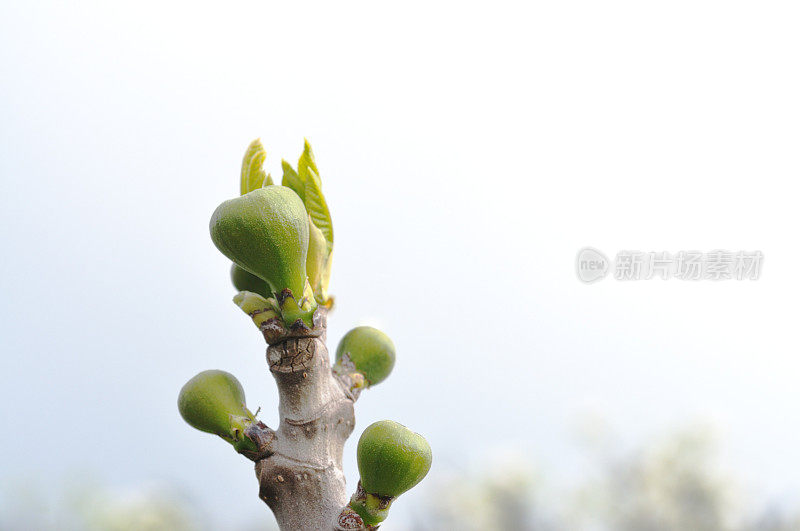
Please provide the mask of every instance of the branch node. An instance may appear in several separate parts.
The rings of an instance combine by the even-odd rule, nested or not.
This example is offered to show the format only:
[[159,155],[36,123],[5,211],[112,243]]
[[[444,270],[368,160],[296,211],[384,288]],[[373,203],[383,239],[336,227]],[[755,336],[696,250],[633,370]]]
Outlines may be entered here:
[[343,508],[338,516],[334,526],[334,531],[374,531],[378,529],[379,525],[372,526],[365,524],[361,516],[348,505]]
[[277,433],[260,421],[256,421],[245,429],[244,435],[255,443],[258,451],[252,452],[248,451],[242,452],[242,455],[255,462],[268,457],[274,453],[274,447],[277,437]]

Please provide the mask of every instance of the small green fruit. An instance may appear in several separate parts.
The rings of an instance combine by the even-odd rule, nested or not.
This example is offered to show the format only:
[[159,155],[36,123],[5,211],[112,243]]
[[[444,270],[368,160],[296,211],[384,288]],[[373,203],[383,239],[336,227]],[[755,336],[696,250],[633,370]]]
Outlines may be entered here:
[[282,186],[270,186],[254,190],[239,197],[223,202],[211,216],[210,229],[212,240],[221,252],[239,266],[267,282],[272,292],[279,296],[285,289],[290,290],[298,305],[305,308],[285,317],[292,321],[304,314],[312,313],[316,306],[315,300],[301,305],[306,282],[306,263],[309,241],[308,217],[302,201],[292,189]]
[[336,363],[341,366],[346,365],[345,355],[352,362],[356,370],[364,375],[368,386],[375,385],[386,379],[391,372],[395,363],[395,347],[392,341],[386,334],[379,330],[368,326],[360,326],[349,331],[343,338],[337,347],[336,358]]
[[432,457],[431,449],[425,438],[400,424],[389,420],[374,423],[365,429],[359,440],[357,448],[357,459],[362,485],[366,493],[384,497],[396,497],[418,484],[426,475],[431,467]]
[[231,279],[234,286],[238,291],[247,291],[258,294],[267,298],[273,296],[270,288],[267,282],[259,277],[247,271],[234,263],[231,267]]
[[240,383],[232,374],[219,370],[208,370],[200,373],[189,380],[180,391],[178,399],[178,407],[181,415],[188,424],[201,431],[218,435],[234,445],[237,450],[256,450],[255,444],[243,435],[245,430],[255,419],[251,412],[246,408],[244,392]]

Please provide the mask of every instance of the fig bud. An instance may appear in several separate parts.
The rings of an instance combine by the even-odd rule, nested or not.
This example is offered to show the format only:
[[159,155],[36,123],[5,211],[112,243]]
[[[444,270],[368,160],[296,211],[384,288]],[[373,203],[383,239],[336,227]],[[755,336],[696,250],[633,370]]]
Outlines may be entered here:
[[244,392],[240,383],[232,374],[219,370],[208,370],[200,373],[189,380],[180,391],[178,399],[178,407],[181,415],[187,423],[198,430],[217,435],[231,443],[237,451],[256,451],[256,445],[244,435],[245,429],[255,422],[255,416],[246,408]]
[[395,347],[391,339],[383,332],[375,328],[367,326],[360,326],[349,331],[341,340],[336,350],[336,363],[338,371],[354,369],[365,377],[367,386],[375,385],[386,379],[391,372],[395,363]]
[[266,281],[242,268],[234,263],[231,267],[231,279],[234,286],[238,291],[248,291],[262,296],[267,298],[273,296],[270,288]]
[[396,497],[418,484],[427,474],[431,466],[432,458],[431,448],[425,438],[394,421],[384,420],[372,424],[364,430],[359,440],[357,448],[357,460],[362,486],[367,493],[383,497]]
[[288,324],[301,317],[309,326],[317,301],[303,299],[306,282],[306,261],[309,243],[309,229],[307,213],[301,199],[289,188],[282,186],[266,186],[222,203],[213,213],[210,223],[211,237],[218,249],[238,266],[266,281],[281,303],[290,296],[297,303],[283,315]]

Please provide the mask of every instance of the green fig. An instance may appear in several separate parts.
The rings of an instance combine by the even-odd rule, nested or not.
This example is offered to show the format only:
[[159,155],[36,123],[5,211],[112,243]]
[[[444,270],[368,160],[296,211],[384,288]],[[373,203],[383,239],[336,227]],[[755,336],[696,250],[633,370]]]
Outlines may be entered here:
[[347,359],[354,366],[355,370],[364,376],[367,386],[375,385],[386,379],[391,372],[395,363],[395,347],[392,341],[386,334],[379,330],[368,326],[360,326],[349,331],[341,340],[336,350],[336,365],[346,369],[348,364]]
[[270,288],[267,282],[259,277],[247,271],[234,263],[231,267],[231,279],[234,286],[238,291],[247,291],[258,294],[266,298],[273,296]]
[[396,497],[418,484],[427,474],[431,466],[432,458],[431,448],[425,438],[394,421],[384,420],[372,424],[364,430],[359,440],[357,448],[357,462],[363,488],[368,493],[384,497]]
[[189,380],[180,391],[178,399],[178,407],[181,415],[187,423],[198,430],[217,435],[231,443],[239,451],[245,450],[256,451],[256,445],[244,435],[245,429],[255,421],[254,415],[246,408],[244,392],[240,383],[232,374],[219,370],[208,370],[200,373]]
[[213,213],[210,223],[211,237],[218,249],[236,264],[252,274],[265,280],[283,308],[285,300],[293,299],[294,303],[287,304],[283,315],[288,324],[301,317],[310,326],[311,316],[316,308],[316,301],[304,299],[306,281],[306,263],[309,241],[309,231],[308,218],[302,200],[289,188],[282,186],[269,186],[254,190],[234,199],[223,202]]
[[366,525],[377,525],[387,518],[389,508],[395,498],[418,484],[427,474],[431,466],[432,458],[431,448],[424,437],[393,421],[383,420],[372,424],[363,431],[357,446],[357,459],[360,478],[359,486],[349,502],[350,507],[359,514]]

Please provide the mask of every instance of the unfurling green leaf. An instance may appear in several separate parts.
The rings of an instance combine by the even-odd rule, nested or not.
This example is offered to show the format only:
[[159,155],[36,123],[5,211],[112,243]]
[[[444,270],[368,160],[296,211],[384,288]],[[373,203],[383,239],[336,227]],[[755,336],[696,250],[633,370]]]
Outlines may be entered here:
[[282,160],[282,166],[283,172],[282,185],[291,189],[304,201],[305,187],[303,182],[300,178],[298,174],[286,160]]
[[327,243],[321,230],[316,227],[309,216],[309,247],[307,259],[307,270],[308,278],[313,294],[319,303],[325,303],[328,297],[327,292],[330,275],[330,256]]
[[308,167],[308,177],[305,183],[304,205],[315,226],[324,234],[328,247],[328,253],[332,252],[333,244],[333,230],[331,218],[327,203],[321,189],[321,182],[317,173],[312,169]]
[[[309,245],[307,273],[315,298],[321,305],[328,302],[327,292],[330,279],[332,261],[331,257],[333,248],[333,229],[330,213],[321,186],[321,182],[313,153],[309,142],[305,139],[303,152],[298,161],[298,168],[296,172],[289,163],[284,160],[282,164],[284,174],[282,183],[296,192],[303,202],[305,208],[309,215],[309,223],[311,235]],[[324,246],[320,243],[319,232],[324,237]]]
[[304,149],[298,161],[298,168],[296,172],[287,161],[283,160],[282,165],[284,174],[282,184],[291,188],[302,198],[305,204],[305,184],[308,179],[309,169],[318,175],[319,174],[309,142],[305,139],[304,144]]
[[315,158],[312,150],[310,144],[307,139],[304,139],[304,149],[298,161],[298,173],[301,181],[305,183],[308,179],[309,170],[314,172],[315,174],[319,175],[319,171],[316,165]]
[[266,298],[259,294],[248,291],[241,291],[233,297],[233,302],[238,306],[247,314],[251,317],[255,325],[260,328],[263,323],[280,315],[279,308],[275,299],[270,298]]
[[240,194],[243,195],[256,189],[262,187],[267,177],[263,169],[266,153],[260,139],[255,139],[249,146],[243,158],[241,173],[240,190]]

